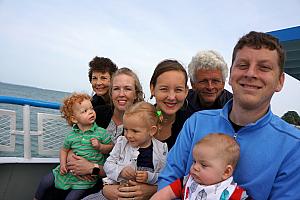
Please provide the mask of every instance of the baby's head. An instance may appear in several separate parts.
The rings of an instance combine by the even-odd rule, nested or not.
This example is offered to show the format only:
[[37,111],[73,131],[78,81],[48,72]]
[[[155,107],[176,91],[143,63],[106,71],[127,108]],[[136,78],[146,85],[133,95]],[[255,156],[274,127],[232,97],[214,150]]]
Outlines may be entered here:
[[194,162],[191,168],[191,175],[195,180],[197,182],[203,185],[210,185],[218,183],[225,180],[231,176],[237,164],[239,158],[240,152],[239,146],[235,140],[231,137],[225,134],[219,133],[212,133],[207,135],[194,145],[193,154]]
[[60,109],[62,116],[62,117],[66,119],[67,123],[71,126],[78,123],[79,120],[79,122],[88,123],[93,123],[95,119],[95,112],[93,109],[91,102],[91,98],[88,94],[82,93],[72,93],[70,96],[66,97],[63,101],[63,103]]
[[134,104],[128,108],[126,110],[124,114],[123,120],[124,130],[124,134],[127,139],[132,146],[136,147],[140,147],[144,148],[149,146],[151,143],[151,138],[156,134],[157,130],[158,117],[157,116],[155,107],[151,104],[143,101]]

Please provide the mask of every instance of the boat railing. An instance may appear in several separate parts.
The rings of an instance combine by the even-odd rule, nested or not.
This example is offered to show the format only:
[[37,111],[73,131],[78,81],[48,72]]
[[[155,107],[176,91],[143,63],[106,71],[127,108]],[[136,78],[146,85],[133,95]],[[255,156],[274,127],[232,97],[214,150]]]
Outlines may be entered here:
[[[38,107],[43,108],[54,109],[58,110],[60,107],[59,103],[44,101],[23,98],[4,96],[0,96],[0,103],[20,105],[23,106],[23,130],[16,130],[16,111],[12,110],[0,109],[0,151],[15,151],[16,141],[16,135],[23,135],[24,153],[24,158],[20,160],[20,158],[14,160],[24,162],[24,160],[30,162],[34,161],[41,162],[47,162],[45,158],[32,158],[31,153],[32,149],[31,142],[31,136],[38,136],[38,154],[43,156],[56,155],[58,158],[59,150],[62,145],[64,139],[64,135],[70,131],[70,128],[65,121],[61,116],[57,114],[41,113],[37,113],[37,131],[32,131],[30,125],[30,111],[31,107]],[[12,159],[2,157],[0,163],[11,162]],[[57,160],[57,158],[53,160]]]

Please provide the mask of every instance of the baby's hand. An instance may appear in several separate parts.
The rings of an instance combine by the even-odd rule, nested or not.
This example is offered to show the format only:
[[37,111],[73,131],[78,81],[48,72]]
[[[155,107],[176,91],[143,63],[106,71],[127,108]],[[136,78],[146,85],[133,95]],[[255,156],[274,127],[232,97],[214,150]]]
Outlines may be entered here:
[[93,138],[91,139],[90,140],[92,145],[95,149],[100,150],[102,149],[100,149],[101,147],[101,143],[97,140],[99,139]]
[[139,182],[143,183],[147,183],[148,177],[148,175],[147,171],[136,171],[136,181]]
[[68,171],[67,166],[65,165],[60,165],[60,174],[63,175],[67,173]]
[[121,176],[122,177],[128,180],[135,180],[135,171],[132,167],[128,166],[127,166],[123,168],[120,174]]

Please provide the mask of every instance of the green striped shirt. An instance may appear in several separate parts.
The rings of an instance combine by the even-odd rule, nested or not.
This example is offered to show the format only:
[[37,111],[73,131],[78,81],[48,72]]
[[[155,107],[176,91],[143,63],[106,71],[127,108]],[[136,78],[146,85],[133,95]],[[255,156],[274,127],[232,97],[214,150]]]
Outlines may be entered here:
[[[101,144],[107,144],[111,143],[111,136],[107,133],[105,129],[98,127],[95,122],[92,127],[88,131],[83,132],[79,129],[77,125],[73,126],[73,131],[65,136],[63,147],[72,150],[75,154],[84,158],[91,162],[96,163],[100,165],[104,165],[104,163],[108,155],[104,155],[97,150],[92,147],[90,139],[94,138],[98,139]],[[53,171],[55,178],[55,184],[56,188],[65,190],[70,189],[87,189],[93,187],[97,180],[93,181],[87,181],[81,180],[74,176],[69,172],[67,174],[63,175],[60,174],[60,166],[57,166]]]

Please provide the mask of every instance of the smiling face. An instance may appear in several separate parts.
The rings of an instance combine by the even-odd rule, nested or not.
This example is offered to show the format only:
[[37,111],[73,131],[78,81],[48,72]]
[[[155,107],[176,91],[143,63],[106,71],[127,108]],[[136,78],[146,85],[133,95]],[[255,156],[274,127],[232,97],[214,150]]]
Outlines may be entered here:
[[91,84],[94,92],[98,95],[96,96],[104,96],[108,94],[110,83],[110,79],[111,77],[109,73],[107,72],[105,72],[93,71],[92,74]]
[[90,129],[96,118],[96,114],[94,110],[90,100],[86,99],[85,99],[80,103],[76,102],[73,106],[72,108],[73,110],[73,114],[71,117],[72,122],[75,124],[77,124],[80,130],[85,131],[89,129]]
[[143,114],[139,113],[138,114],[124,115],[123,120],[124,130],[124,134],[127,139],[129,143],[132,147],[138,147],[145,148],[150,146],[151,144],[151,140],[153,136],[156,132],[157,131],[157,127],[152,125],[145,120],[145,116]]
[[194,161],[192,167],[191,165],[190,173],[191,175],[197,183],[204,185],[212,185],[221,182],[231,176],[231,174],[228,174],[227,171],[229,166],[227,165],[222,157],[222,153],[221,155],[219,151],[218,153],[215,148],[211,145],[204,144],[200,144],[195,146],[193,150],[193,155]]
[[153,85],[150,86],[151,91],[151,95],[155,96],[157,107],[161,109],[166,115],[172,115],[176,113],[183,105],[185,99],[187,95],[188,89],[186,85],[186,82],[184,74],[180,71],[176,71],[174,70],[172,71],[168,71],[163,73],[158,76],[157,81],[155,86]]
[[135,86],[135,82],[134,78],[125,74],[119,74],[114,77],[112,84],[112,89],[111,93],[112,97],[112,101],[116,110],[124,112],[128,106],[132,105],[135,99],[137,98]]
[[225,83],[223,79],[221,70],[219,69],[198,69],[196,73],[195,74],[195,82],[192,83],[192,87],[197,93],[200,101],[204,106],[209,107],[213,105],[216,100],[220,95],[224,89]]
[[274,92],[278,92],[282,89],[284,81],[284,73],[280,73],[280,68],[278,64],[278,54],[276,50],[271,50],[264,48],[258,49],[254,49],[246,46],[239,50],[238,50],[234,61],[231,69],[229,83],[232,87],[233,92],[234,106],[238,106],[242,108],[247,110],[251,109],[262,110],[262,112],[266,112],[270,104],[271,99],[274,93]]

